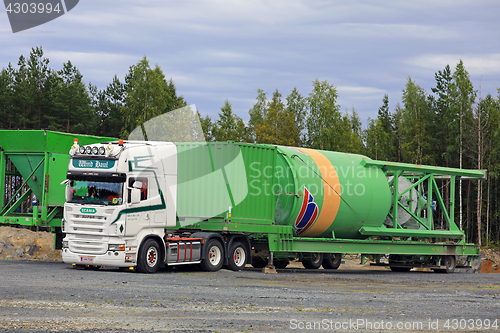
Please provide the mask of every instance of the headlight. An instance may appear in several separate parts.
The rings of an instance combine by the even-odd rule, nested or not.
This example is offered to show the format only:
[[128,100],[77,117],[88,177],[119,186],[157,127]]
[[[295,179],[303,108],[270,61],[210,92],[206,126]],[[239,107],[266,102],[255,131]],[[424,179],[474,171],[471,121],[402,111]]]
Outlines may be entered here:
[[102,145],[100,148],[99,146],[99,153],[100,155],[104,155],[105,153],[105,149]]
[[62,248],[68,248],[68,241],[62,241]]
[[86,146],[85,149],[85,153],[87,154],[91,154],[92,149],[91,148],[90,146]]
[[98,153],[98,147],[94,146],[93,148],[92,146],[92,154],[97,155]]
[[122,245],[110,244],[108,246],[108,250],[111,251],[125,251],[125,247],[122,243]]
[[84,146],[80,146],[79,149],[79,153],[81,154],[85,154],[85,147]]

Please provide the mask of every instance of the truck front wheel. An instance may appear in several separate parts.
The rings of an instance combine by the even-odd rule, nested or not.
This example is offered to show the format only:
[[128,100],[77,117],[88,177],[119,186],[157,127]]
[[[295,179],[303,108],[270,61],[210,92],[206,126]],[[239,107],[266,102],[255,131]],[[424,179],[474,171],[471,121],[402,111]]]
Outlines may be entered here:
[[228,265],[231,270],[235,271],[239,271],[243,269],[245,267],[248,256],[248,252],[246,248],[243,243],[239,242],[234,242],[231,247],[230,251],[229,252],[229,256]]
[[138,263],[137,268],[138,272],[147,273],[155,273],[158,269],[160,265],[161,260],[160,247],[157,241],[153,239],[150,239],[143,243],[140,249],[138,256]]
[[224,262],[223,257],[224,259],[224,249],[220,241],[216,239],[209,240],[204,249],[205,253],[204,259],[199,266],[205,271],[214,272],[219,270],[222,266]]

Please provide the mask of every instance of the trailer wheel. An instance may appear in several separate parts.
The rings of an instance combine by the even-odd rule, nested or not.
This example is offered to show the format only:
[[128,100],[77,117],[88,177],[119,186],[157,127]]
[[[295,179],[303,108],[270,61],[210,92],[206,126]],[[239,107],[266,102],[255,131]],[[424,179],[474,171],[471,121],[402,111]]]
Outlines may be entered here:
[[222,266],[224,262],[223,257],[224,259],[224,250],[222,245],[220,241],[216,239],[211,239],[207,244],[204,249],[205,253],[205,259],[201,262],[200,267],[205,271],[214,272],[219,270]]
[[277,268],[283,269],[287,267],[290,262],[288,259],[274,259],[273,263],[276,269]]
[[339,253],[335,253],[337,254],[323,254],[323,262],[322,264],[323,268],[328,269],[338,269],[341,264],[342,258],[341,254]]
[[391,271],[396,272],[408,272],[413,268],[411,267],[404,267],[390,266]]
[[234,242],[231,247],[230,251],[229,252],[228,265],[231,270],[235,271],[239,271],[243,269],[245,267],[248,256],[248,253],[246,248],[243,243],[239,242]]
[[141,245],[138,256],[137,271],[143,273],[155,273],[158,269],[160,265],[161,259],[160,249],[159,245],[157,241],[153,239],[150,239]]
[[445,266],[445,269],[435,269],[434,272],[441,273],[447,273],[449,274],[454,273],[456,266],[456,259],[454,255],[446,255],[445,257],[444,255],[441,261],[441,264]]
[[323,261],[323,254],[321,253],[312,253],[310,257],[306,257],[302,259],[302,263],[305,268],[308,269],[317,269],[322,265]]
[[267,258],[257,257],[253,257],[252,260],[252,266],[255,268],[262,268],[266,266],[267,266],[268,261]]

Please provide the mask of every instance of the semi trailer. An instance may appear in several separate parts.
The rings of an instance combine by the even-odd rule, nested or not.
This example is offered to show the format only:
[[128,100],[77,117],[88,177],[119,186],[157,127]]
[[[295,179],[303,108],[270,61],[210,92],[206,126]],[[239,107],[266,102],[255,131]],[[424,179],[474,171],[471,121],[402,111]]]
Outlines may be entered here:
[[[338,269],[344,254],[359,254],[372,257],[374,264],[389,266],[393,271],[408,271],[416,267],[426,267],[438,272],[452,273],[456,267],[470,267],[471,260],[479,255],[477,246],[466,241],[464,233],[455,225],[455,184],[458,177],[477,179],[485,176],[485,171],[460,169],[379,161],[360,155],[276,145],[239,143],[230,141],[210,143],[112,140],[88,144],[75,139],[71,147],[67,174],[64,181],[66,201],[63,208],[62,231],[65,236],[62,242],[62,257],[65,263],[95,269],[108,265],[152,274],[164,266],[195,264],[207,271],[216,271],[224,267],[239,271],[248,264],[271,271],[276,267],[284,267],[292,260],[300,260],[306,268]],[[444,192],[438,184],[448,184]]]

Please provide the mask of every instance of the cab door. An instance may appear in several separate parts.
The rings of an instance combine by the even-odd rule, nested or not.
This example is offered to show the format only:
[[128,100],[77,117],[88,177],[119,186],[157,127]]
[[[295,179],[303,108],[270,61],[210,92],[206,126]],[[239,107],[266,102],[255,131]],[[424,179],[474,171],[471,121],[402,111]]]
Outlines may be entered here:
[[[145,228],[149,228],[151,224],[152,212],[151,213],[150,190],[150,179],[143,174],[135,176],[130,176],[127,181],[127,207],[125,234],[127,236],[137,235],[139,231]],[[140,190],[140,202],[133,202],[132,197],[132,193],[134,186]],[[136,186],[139,184],[140,187]]]

